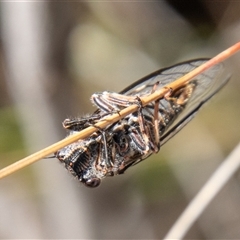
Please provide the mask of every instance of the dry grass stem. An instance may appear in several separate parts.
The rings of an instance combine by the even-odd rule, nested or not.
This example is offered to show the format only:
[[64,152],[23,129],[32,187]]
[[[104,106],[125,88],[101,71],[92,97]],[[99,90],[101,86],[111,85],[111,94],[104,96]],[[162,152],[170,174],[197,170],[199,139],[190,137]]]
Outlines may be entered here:
[[[80,139],[83,139],[89,136],[99,129],[92,126],[87,128],[76,134],[70,136],[50,146],[16,162],[0,170],[0,179],[9,175],[39,160],[52,154],[58,150]],[[187,74],[163,88],[157,91],[150,95],[140,98],[144,106],[151,102],[155,101],[155,100],[163,98],[165,94],[169,92],[169,89],[175,90],[184,85],[194,77],[200,74],[204,71],[208,69],[216,64],[221,62],[230,57],[238,51],[240,50],[240,41],[234,45],[216,56]],[[97,127],[102,129],[113,123],[130,114],[136,111],[138,107],[137,105],[133,105],[121,110],[118,114],[113,114],[105,119],[96,124]]]
[[195,222],[210,203],[228,181],[240,167],[240,144],[239,144],[211,176],[211,177],[198,193],[192,201],[188,205],[184,211],[172,227],[164,239],[182,239],[190,228]]

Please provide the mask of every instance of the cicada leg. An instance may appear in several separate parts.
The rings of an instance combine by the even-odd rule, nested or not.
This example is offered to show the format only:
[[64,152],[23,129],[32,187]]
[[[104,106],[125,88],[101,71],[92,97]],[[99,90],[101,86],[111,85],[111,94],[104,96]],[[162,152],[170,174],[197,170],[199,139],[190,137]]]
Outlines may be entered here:
[[136,96],[128,96],[112,92],[105,91],[101,93],[96,93],[91,96],[91,100],[93,103],[95,105],[103,111],[106,112],[116,112],[120,111],[123,107],[125,107],[129,106],[133,104],[138,104],[138,99],[136,99]]
[[106,132],[107,131],[103,130],[97,126],[93,125],[94,127],[98,129],[102,136],[103,141],[102,143],[104,147],[105,157],[104,155],[104,160],[106,164],[106,165],[108,168],[112,167],[112,165],[109,159],[108,150],[107,143]]
[[87,127],[91,126],[95,121],[101,118],[100,116],[89,116],[91,117],[79,118],[71,118],[73,119],[68,118],[64,120],[62,124],[64,128],[69,130],[76,131],[80,131],[86,128]]
[[68,118],[64,120],[62,124],[64,128],[69,130],[76,131],[80,131],[90,126],[92,126],[99,121],[105,117],[109,115],[109,113],[104,113],[98,114],[94,113],[93,115],[85,117],[77,118]]
[[160,144],[159,127],[159,102],[160,100],[159,99],[155,101],[154,108],[154,117],[153,121],[155,122],[153,123],[154,129],[154,135],[155,139],[154,152],[157,153],[160,149]]
[[[154,133],[155,142],[154,147],[154,152],[157,153],[160,149],[160,144],[159,127],[159,105],[160,99],[157,99],[154,104],[154,117],[153,119]],[[154,85],[152,90],[151,93],[154,93],[156,91],[157,87],[159,84],[159,82],[156,82]]]
[[197,82],[193,81],[180,88],[175,91],[171,91],[163,97],[168,101],[171,102],[175,105],[178,106],[182,106],[186,105],[186,104],[192,95],[193,92],[196,87],[196,83]]

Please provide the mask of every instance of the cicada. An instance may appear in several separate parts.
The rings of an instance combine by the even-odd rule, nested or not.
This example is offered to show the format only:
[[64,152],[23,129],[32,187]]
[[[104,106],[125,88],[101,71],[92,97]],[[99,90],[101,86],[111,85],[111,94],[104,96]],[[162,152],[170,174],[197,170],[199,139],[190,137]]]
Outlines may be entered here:
[[152,154],[158,152],[161,146],[165,143],[185,126],[194,116],[201,106],[223,87],[229,78],[229,76],[224,69],[223,64],[216,64],[176,90],[171,91],[163,97],[143,107],[141,103],[141,97],[148,95],[181,77],[207,61],[209,59],[197,59],[185,62],[166,68],[157,71],[137,81],[119,93],[111,92],[107,91],[93,94],[91,99],[97,110],[92,114],[86,117],[78,118],[66,119],[63,123],[64,128],[68,130],[70,135],[80,131],[90,126],[95,126],[95,124],[113,113],[117,113],[124,108],[133,104],[137,104],[138,110],[103,129],[97,128],[95,133],[83,140],[79,140],[71,144],[56,152],[55,155],[65,166],[68,171],[81,182],[90,187],[97,187],[105,177],[124,173],[129,166],[133,166],[147,158]]

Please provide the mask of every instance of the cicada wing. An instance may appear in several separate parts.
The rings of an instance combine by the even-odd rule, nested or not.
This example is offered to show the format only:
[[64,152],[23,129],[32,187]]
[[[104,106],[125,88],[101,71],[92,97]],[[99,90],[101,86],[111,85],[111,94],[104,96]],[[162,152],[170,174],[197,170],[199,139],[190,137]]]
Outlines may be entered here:
[[174,65],[170,67],[164,68],[154,72],[146,76],[130,85],[126,88],[120,92],[120,94],[129,95],[136,95],[140,96],[143,95],[150,94],[152,90],[154,85],[158,82],[159,82],[158,86],[156,90],[161,89],[161,88],[183,76],[197,67],[208,61],[210,59],[204,58],[206,59],[200,59],[192,60]]
[[[222,63],[213,66],[209,69],[200,74],[191,80],[195,82],[196,86],[191,96],[182,112],[178,115],[174,122],[169,126],[164,133],[160,138],[161,146],[165,143],[178,132],[191,120],[202,105],[206,102],[225,85],[230,77],[230,74],[226,72]],[[119,93],[127,95],[134,95],[143,96],[151,93],[154,85],[158,82],[160,83],[157,86],[157,90],[161,88],[183,76],[197,67],[208,61],[210,59],[197,59],[175,65],[174,66],[157,71],[145,77],[134,83]],[[153,114],[152,105],[146,106]]]

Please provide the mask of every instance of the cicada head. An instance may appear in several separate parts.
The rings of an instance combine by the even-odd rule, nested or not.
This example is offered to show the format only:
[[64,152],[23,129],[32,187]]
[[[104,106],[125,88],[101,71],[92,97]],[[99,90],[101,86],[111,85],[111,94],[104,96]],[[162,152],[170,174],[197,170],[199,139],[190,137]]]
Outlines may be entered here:
[[104,176],[103,171],[97,171],[96,167],[95,167],[98,161],[98,153],[97,155],[98,144],[93,142],[88,144],[84,141],[80,140],[80,141],[69,145],[59,150],[55,154],[56,158],[58,158],[60,162],[64,164],[65,168],[76,178],[85,185],[89,187],[95,187],[100,186],[101,180]]
[[[137,140],[135,138],[140,138],[135,133],[129,134],[127,126],[120,122],[106,132],[99,133],[84,140],[80,140],[65,147],[59,150],[55,153],[55,157],[59,159],[59,160],[72,175],[88,187],[96,187],[100,185],[102,179],[106,177],[124,173],[127,168],[137,163],[143,154],[136,144]],[[74,134],[73,130],[70,134]]]

